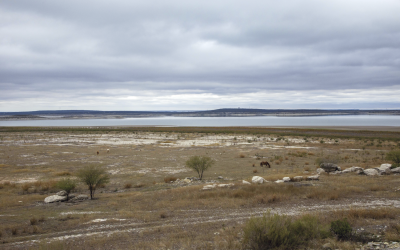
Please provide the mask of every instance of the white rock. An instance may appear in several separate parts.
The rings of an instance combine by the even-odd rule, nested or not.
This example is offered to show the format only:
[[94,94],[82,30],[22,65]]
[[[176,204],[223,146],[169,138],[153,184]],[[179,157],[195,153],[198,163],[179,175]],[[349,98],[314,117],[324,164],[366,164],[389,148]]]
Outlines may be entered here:
[[67,196],[67,192],[63,190],[57,193],[56,194],[56,195],[61,196]]
[[318,174],[319,175],[326,172],[325,171],[325,170],[321,168],[318,168],[316,171]]
[[297,182],[298,182],[303,180],[303,176],[296,176],[292,179]]
[[380,174],[389,175],[390,175],[391,171],[391,164],[381,164],[381,166],[377,169]]
[[230,184],[218,184],[217,186],[222,188],[225,187],[230,187],[235,185],[232,183],[228,183]]
[[183,179],[182,181],[186,183],[191,183],[191,180],[189,179]]
[[398,167],[390,170],[392,171],[390,172],[395,173],[400,173],[400,167]]
[[319,180],[319,175],[315,175],[313,176],[307,176],[307,180]]
[[260,184],[266,182],[265,179],[259,176],[253,176],[252,179],[252,183],[257,183],[255,184],[259,183]]
[[366,169],[364,170],[364,174],[368,176],[374,176],[379,175],[379,173],[377,169],[372,168],[370,169]]
[[67,200],[67,196],[51,195],[53,196],[49,196],[44,199],[45,204],[46,203],[50,203],[54,202],[63,201]]
[[87,200],[90,198],[88,197],[90,196],[86,195],[80,194],[82,195],[78,195],[78,196],[71,199],[69,200],[72,201],[82,201]]
[[279,180],[275,181],[275,183],[284,183],[284,181],[282,180]]
[[285,182],[290,182],[291,181],[290,177],[284,177],[283,180]]
[[252,184],[250,182],[243,180],[242,183],[244,184],[248,184],[246,185]]
[[214,188],[218,185],[215,184],[211,184],[213,185],[207,185],[203,186],[203,188],[201,189],[205,190],[209,190]]

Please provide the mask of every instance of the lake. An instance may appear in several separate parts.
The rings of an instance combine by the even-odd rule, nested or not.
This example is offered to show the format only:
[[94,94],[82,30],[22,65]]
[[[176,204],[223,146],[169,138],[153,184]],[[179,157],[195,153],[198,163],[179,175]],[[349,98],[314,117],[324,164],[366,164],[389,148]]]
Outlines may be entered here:
[[0,121],[0,126],[189,126],[210,127],[233,126],[391,126],[400,127],[400,116],[380,115],[345,115],[343,116],[311,116],[293,117],[271,116],[243,117],[172,117],[168,116],[164,117],[138,118],[114,119],[79,119],[39,120],[26,120],[4,121]]

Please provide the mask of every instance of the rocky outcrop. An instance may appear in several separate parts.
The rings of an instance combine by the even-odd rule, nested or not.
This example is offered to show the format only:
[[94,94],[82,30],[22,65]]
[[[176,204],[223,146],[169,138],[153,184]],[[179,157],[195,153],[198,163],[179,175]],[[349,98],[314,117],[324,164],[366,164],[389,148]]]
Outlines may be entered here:
[[324,173],[326,173],[324,169],[320,168],[319,167],[316,171],[318,175],[320,175]]
[[229,183],[227,184],[219,184],[216,186],[222,188],[227,187],[231,187],[235,185],[233,183]]
[[65,191],[63,190],[57,193],[56,194],[56,195],[63,196],[67,196],[68,193]]
[[202,190],[209,190],[213,189],[217,187],[222,188],[235,186],[234,185],[233,183],[228,183],[230,184],[212,184],[203,186]]
[[392,171],[390,172],[400,174],[400,167],[398,167],[390,170]]
[[216,184],[211,184],[213,185],[207,185],[203,186],[202,190],[208,190],[212,189],[216,187]]
[[319,175],[315,175],[313,176],[308,176],[307,179],[308,180],[310,181],[319,180],[320,175],[319,177]]
[[53,195],[51,196],[49,196],[44,199],[45,204],[46,203],[50,203],[57,202],[65,201],[67,200],[67,196]]
[[283,180],[283,182],[290,182],[291,181],[290,177],[284,177]]
[[384,175],[390,175],[391,173],[391,164],[380,164],[382,165],[378,168],[377,169],[379,173],[379,174]]
[[69,200],[72,202],[77,202],[84,201],[89,199],[88,195],[81,195],[83,194],[79,195]]
[[375,176],[379,175],[379,174],[378,170],[374,168],[369,168],[371,169],[366,169],[363,171],[363,175],[364,174],[368,176]]
[[303,176],[295,176],[293,179],[293,181],[298,182],[302,181],[304,179]]
[[259,176],[253,176],[252,179],[252,183],[259,184],[263,184],[261,183],[267,182],[265,179]]
[[342,171],[342,173],[353,173],[353,172],[358,174],[362,173],[364,169],[360,167],[354,166],[350,168],[348,168]]
[[336,171],[341,171],[341,169],[338,165],[331,163],[322,163],[320,166],[324,171],[328,173]]

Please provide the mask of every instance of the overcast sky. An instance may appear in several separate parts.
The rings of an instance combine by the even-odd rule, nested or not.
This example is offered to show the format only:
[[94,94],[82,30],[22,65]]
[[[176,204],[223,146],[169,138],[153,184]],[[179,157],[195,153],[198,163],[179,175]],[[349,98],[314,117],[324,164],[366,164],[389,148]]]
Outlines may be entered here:
[[157,1],[113,0],[60,1],[48,0],[0,0],[0,111],[20,111],[66,109],[116,110],[198,110],[233,107],[254,108],[321,108],[400,109],[400,0],[326,0],[305,0],[287,1],[265,0],[230,1],[164,0]]

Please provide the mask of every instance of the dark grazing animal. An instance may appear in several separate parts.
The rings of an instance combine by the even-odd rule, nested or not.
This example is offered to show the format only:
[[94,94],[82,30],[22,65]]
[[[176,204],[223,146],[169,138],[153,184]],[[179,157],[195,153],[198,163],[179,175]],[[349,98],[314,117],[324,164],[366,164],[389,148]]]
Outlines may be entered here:
[[271,165],[266,161],[264,161],[260,163],[260,167],[266,166],[265,167],[271,168]]

